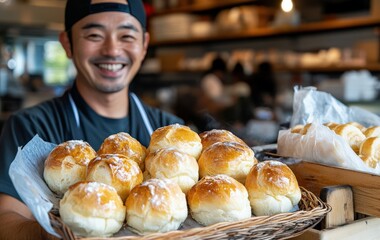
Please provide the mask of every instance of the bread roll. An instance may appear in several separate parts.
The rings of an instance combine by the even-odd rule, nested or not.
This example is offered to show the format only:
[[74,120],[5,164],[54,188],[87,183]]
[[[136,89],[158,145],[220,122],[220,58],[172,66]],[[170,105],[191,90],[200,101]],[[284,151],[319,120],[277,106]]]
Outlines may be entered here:
[[203,151],[198,161],[199,167],[199,173],[201,178],[205,176],[215,175],[220,174],[225,174],[230,176],[244,184],[246,177],[253,165],[258,162],[254,155],[254,153],[252,149],[246,145],[234,142],[218,142],[210,146]]
[[266,215],[271,215],[279,213],[288,212],[296,205],[297,205],[301,198],[301,192],[295,175],[287,165],[277,161],[265,161],[257,164],[252,168],[247,177],[245,185],[248,191],[250,203],[252,208],[253,214],[257,216]]
[[116,189],[123,202],[124,202],[132,189],[143,181],[143,175],[137,163],[124,155],[118,154],[103,154],[90,161],[87,172],[86,180],[89,181],[101,182],[110,185]]
[[311,123],[307,123],[307,124],[303,126],[303,128],[299,130],[299,134],[304,135],[305,135],[311,126]]
[[378,163],[380,162],[380,137],[371,137],[367,138],[362,142],[360,146],[359,155],[366,165],[367,165],[372,168],[376,168]]
[[179,151],[173,148],[163,148],[151,153],[146,157],[145,166],[146,167],[144,175],[145,175],[145,179],[155,178],[164,179],[169,179],[175,182],[180,186],[181,190],[185,193],[199,180],[199,169],[197,161],[194,157],[188,154]]
[[125,219],[126,210],[120,197],[114,188],[106,184],[94,182],[79,182],[68,189],[60,203],[59,213],[63,222],[68,225],[73,232],[77,235],[87,237],[105,237],[110,236],[120,230]]
[[231,222],[246,219],[251,217],[251,209],[246,188],[240,183],[234,179],[226,175],[215,175],[213,176],[206,176],[200,180],[197,184],[192,187],[187,194],[187,200],[192,218],[201,224],[206,226],[221,222]]
[[202,148],[201,140],[198,134],[186,126],[178,124],[174,124],[166,126],[156,129],[152,134],[150,143],[148,147],[148,152],[153,152],[159,149],[171,147],[188,154],[192,156],[197,159],[198,159],[201,152]]
[[377,161],[379,160],[374,157],[370,155],[359,155],[359,156],[362,160],[367,166],[372,168],[376,168],[379,162]]
[[188,214],[186,198],[185,194],[181,190],[178,184],[167,179],[150,179],[135,187],[126,200],[126,206],[127,214],[126,212],[127,225],[131,227],[131,230],[139,234],[144,235],[156,232],[166,232],[178,229],[180,225],[184,222]]
[[342,124],[340,125],[339,125],[334,128],[334,132],[342,137],[358,155],[359,149],[361,144],[365,139],[366,138],[359,128],[356,127],[352,124]]
[[43,175],[46,182],[50,189],[57,194],[62,195],[67,191],[68,187],[77,182],[85,180],[86,174],[86,169],[88,164],[96,155],[95,151],[88,143],[81,140],[69,140],[58,145],[51,151],[46,160],[44,166],[44,171]]
[[324,124],[323,125],[327,127],[331,130],[334,130],[335,127],[341,124],[333,122],[328,122]]
[[291,128],[291,133],[296,133],[300,134],[300,133],[302,130],[304,126],[305,125],[299,124]]
[[144,171],[144,162],[146,155],[146,148],[137,140],[131,136],[127,133],[123,132],[119,132],[119,133],[111,135],[104,140],[98,151],[98,155],[105,154],[121,154],[125,155],[133,160],[137,162],[142,171]]
[[212,130],[203,132],[199,134],[201,141],[203,149],[203,150],[210,146],[211,145],[217,142],[237,142],[241,144],[246,144],[243,140],[238,137],[231,132],[227,130],[219,129],[214,129]]
[[361,124],[357,122],[348,122],[347,124],[357,127],[361,132],[365,132],[366,131],[366,127]]
[[373,137],[380,137],[380,126],[373,126],[368,128],[363,132],[366,137],[366,138]]

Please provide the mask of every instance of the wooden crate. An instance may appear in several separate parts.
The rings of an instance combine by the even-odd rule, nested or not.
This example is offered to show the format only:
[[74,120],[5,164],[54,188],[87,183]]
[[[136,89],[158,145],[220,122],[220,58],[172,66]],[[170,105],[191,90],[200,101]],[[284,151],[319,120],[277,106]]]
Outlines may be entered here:
[[337,185],[349,185],[352,187],[354,196],[354,202],[355,212],[371,216],[380,217],[380,176],[362,172],[355,171],[313,163],[305,162],[302,161],[294,164],[288,164],[289,166],[295,174],[300,185],[304,187],[318,196],[319,196],[320,192],[323,187]]
[[290,239],[295,240],[338,240],[342,239],[347,240],[359,240],[357,239],[366,240],[371,240],[380,239],[380,231],[377,229],[380,224],[380,218],[372,217],[360,219],[350,223],[331,229],[322,229],[324,230],[311,229],[307,231],[303,234],[297,237]]
[[[300,161],[300,162],[287,163],[297,177],[299,184],[311,191],[318,196],[323,188],[330,186],[336,186],[347,185],[351,186],[352,191],[353,211],[357,213],[372,216],[356,220],[349,221],[339,226],[320,230],[316,229],[311,229],[296,238],[292,238],[292,240],[335,240],[340,239],[351,240],[361,239],[365,240],[380,239],[380,231],[377,229],[380,224],[380,176],[371,174],[318,164]],[[342,209],[348,205],[346,199],[341,199]],[[340,216],[340,220],[347,216]]]

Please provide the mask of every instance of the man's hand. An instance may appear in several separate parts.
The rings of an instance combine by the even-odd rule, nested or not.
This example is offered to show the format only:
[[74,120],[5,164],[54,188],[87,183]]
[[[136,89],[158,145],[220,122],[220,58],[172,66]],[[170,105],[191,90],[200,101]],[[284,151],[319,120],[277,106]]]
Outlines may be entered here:
[[45,240],[57,240],[57,238],[47,233],[39,224],[34,218],[31,212],[27,206],[23,203],[16,199],[10,196],[0,193],[0,239],[4,240],[25,239],[36,240],[40,239]]

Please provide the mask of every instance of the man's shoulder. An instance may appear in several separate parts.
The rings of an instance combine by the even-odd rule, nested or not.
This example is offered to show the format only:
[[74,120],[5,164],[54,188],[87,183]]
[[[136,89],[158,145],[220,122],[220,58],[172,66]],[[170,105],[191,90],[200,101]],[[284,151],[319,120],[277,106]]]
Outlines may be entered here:
[[64,109],[67,104],[66,97],[64,96],[59,96],[61,97],[56,97],[42,102],[32,106],[25,108],[19,110],[12,114],[13,117],[23,118],[28,117],[47,117],[60,113],[64,112]]
[[151,122],[153,122],[157,124],[158,125],[166,125],[176,123],[184,124],[184,121],[173,113],[154,107],[142,102],[142,103],[147,114]]

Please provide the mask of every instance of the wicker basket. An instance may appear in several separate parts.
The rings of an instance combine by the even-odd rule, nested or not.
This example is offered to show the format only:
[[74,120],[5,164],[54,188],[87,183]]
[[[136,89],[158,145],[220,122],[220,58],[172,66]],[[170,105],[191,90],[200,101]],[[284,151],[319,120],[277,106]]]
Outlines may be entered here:
[[316,225],[319,221],[323,219],[328,212],[331,211],[331,207],[322,201],[311,192],[301,187],[302,193],[302,197],[299,206],[299,210],[295,212],[278,214],[271,216],[266,216],[254,217],[245,220],[234,222],[224,222],[205,227],[199,227],[186,230],[181,230],[164,233],[157,233],[144,236],[131,236],[107,238],[77,238],[70,229],[62,222],[60,218],[49,213],[52,226],[64,239],[71,240],[77,240],[114,239],[118,240],[141,239],[147,239],[151,240],[155,239],[253,239],[253,238],[262,240],[273,239],[284,239],[297,236],[301,234],[308,229]]

